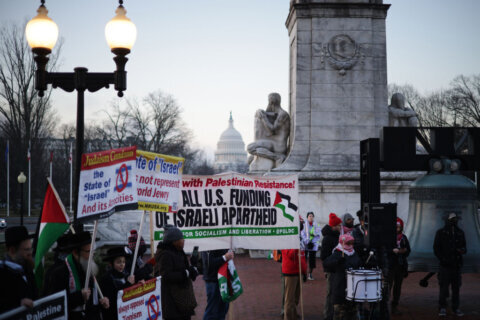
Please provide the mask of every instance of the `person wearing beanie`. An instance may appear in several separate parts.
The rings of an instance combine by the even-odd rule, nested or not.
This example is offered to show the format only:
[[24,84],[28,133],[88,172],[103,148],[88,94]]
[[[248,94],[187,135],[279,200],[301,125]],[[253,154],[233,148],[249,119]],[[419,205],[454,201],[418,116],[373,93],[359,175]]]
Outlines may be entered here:
[[[324,261],[332,254],[333,250],[338,243],[338,239],[340,235],[340,231],[342,227],[342,220],[334,213],[330,213],[328,225],[324,226],[321,232],[323,237],[321,245],[321,252],[320,259]],[[331,298],[331,274],[328,270],[324,270],[327,281],[326,292],[326,297],[324,311],[324,320],[333,320],[333,306]]]
[[194,313],[194,310],[197,304],[193,290],[192,282],[196,279],[198,272],[194,266],[191,266],[183,249],[185,240],[180,229],[171,225],[166,225],[164,228],[163,240],[157,246],[155,257],[156,262],[155,267],[155,276],[161,276],[161,294],[163,317],[164,319],[189,320]]
[[117,305],[117,295],[119,290],[122,290],[135,284],[135,276],[127,273],[125,268],[126,264],[126,259],[129,255],[129,252],[125,246],[120,246],[109,248],[103,259],[108,263],[108,270],[100,281],[100,286],[105,296],[109,298],[110,304],[110,308],[102,310],[103,320],[118,320]]
[[0,290],[0,313],[16,308],[20,306],[33,307],[33,302],[37,297],[38,293],[33,272],[33,268],[34,264],[32,254],[32,236],[28,234],[28,230],[23,226],[13,226],[6,229],[5,234],[5,257],[0,260],[0,282],[2,285],[2,290]]
[[312,273],[316,266],[316,254],[318,249],[321,236],[321,228],[319,224],[314,221],[314,212],[307,212],[307,221],[302,231],[302,239],[305,245],[305,252],[306,258],[308,262],[309,267],[308,280],[314,280]]
[[[146,280],[150,279],[153,272],[153,266],[148,263],[144,263],[143,257],[147,249],[144,239],[141,235],[140,240],[139,248],[137,256],[135,269],[134,274],[137,281],[142,280]],[[132,268],[133,262],[133,258],[138,236],[137,230],[132,229],[128,238],[128,250],[130,254],[126,256],[126,266],[125,270],[129,275]]]
[[354,229],[354,217],[349,213],[345,213],[343,216],[343,223],[342,227],[341,234],[347,234],[347,233],[351,235]]
[[347,285],[346,270],[351,269],[358,269],[362,264],[362,262],[354,249],[354,238],[349,233],[340,235],[339,240],[332,253],[328,258],[323,261],[323,267],[331,273],[331,297],[334,308],[334,314],[333,319],[352,320],[356,319],[357,309],[354,302],[346,300],[346,289]]
[[439,267],[438,278],[440,290],[439,299],[439,316],[446,316],[447,299],[449,295],[449,287],[451,287],[451,303],[452,311],[458,316],[464,316],[463,312],[459,308],[460,303],[459,296],[461,281],[461,271],[463,264],[463,256],[467,251],[467,246],[464,231],[458,227],[458,218],[457,213],[451,212],[446,217],[445,226],[437,231],[435,236],[433,248],[435,256],[439,259]]
[[391,291],[393,288],[393,296],[391,304],[391,313],[395,315],[400,315],[401,313],[398,309],[398,307],[403,279],[408,276],[408,263],[407,258],[411,251],[409,242],[407,236],[403,233],[404,223],[401,218],[397,218],[396,225],[396,246],[392,249],[393,253],[390,259],[387,277],[387,282]]

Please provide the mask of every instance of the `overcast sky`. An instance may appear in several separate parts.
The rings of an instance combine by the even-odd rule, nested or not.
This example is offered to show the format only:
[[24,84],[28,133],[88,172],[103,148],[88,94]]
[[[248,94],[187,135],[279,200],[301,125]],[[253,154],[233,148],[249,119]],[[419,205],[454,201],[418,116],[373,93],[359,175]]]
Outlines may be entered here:
[[[128,82],[125,97],[142,97],[158,89],[175,96],[184,112],[183,117],[187,125],[194,133],[196,145],[212,152],[221,133],[227,128],[229,112],[233,112],[235,124],[247,144],[253,140],[253,117],[256,109],[265,108],[269,92],[279,92],[283,99],[283,107],[288,110],[288,33],[285,26],[290,0],[125,0],[124,4],[128,17],[137,25],[138,37],[127,64]],[[480,18],[480,0],[383,0],[391,5],[387,18],[387,51],[389,83],[412,84],[423,93],[446,87],[456,75],[480,73]],[[60,35],[64,40],[60,71],[70,72],[77,66],[87,67],[91,72],[114,72],[115,65],[104,37],[104,26],[113,16],[119,2],[103,0],[46,0],[49,16],[58,24]],[[24,0],[0,0],[0,23],[23,23],[35,16],[40,1]],[[117,97],[113,87],[94,93],[86,93],[86,120],[98,120],[105,115],[101,112]],[[76,94],[55,89],[52,97],[54,106],[63,123],[75,123]]]

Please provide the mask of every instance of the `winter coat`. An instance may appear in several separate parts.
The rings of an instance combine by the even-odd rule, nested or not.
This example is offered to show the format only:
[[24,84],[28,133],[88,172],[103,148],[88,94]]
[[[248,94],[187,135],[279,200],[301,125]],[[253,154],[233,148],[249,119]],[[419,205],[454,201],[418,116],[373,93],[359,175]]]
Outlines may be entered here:
[[355,251],[359,256],[363,263],[364,262],[368,259],[369,254],[367,246],[364,243],[365,233],[366,232],[362,229],[360,224],[357,224],[352,233],[353,238],[354,236],[354,249]]
[[322,230],[322,235],[323,237],[321,245],[321,253],[320,258],[322,261],[332,254],[333,249],[337,246],[340,234],[338,231],[334,231],[329,225],[325,225]]
[[188,284],[189,278],[194,281],[198,274],[194,268],[190,266],[186,255],[183,250],[178,250],[170,243],[165,243],[161,242],[157,248],[156,261],[156,276],[161,276],[161,294],[163,317],[168,319],[173,318],[180,318],[190,316],[195,313],[185,314],[180,310],[177,307],[171,292],[174,286],[186,287]]
[[407,236],[403,233],[401,238],[400,243],[397,247],[399,249],[406,249],[406,252],[403,254],[397,254],[393,253],[390,257],[390,263],[389,267],[392,269],[396,266],[401,266],[401,267],[406,273],[408,270],[408,262],[407,258],[409,255],[411,251],[410,245]]
[[323,261],[324,270],[329,270],[327,271],[332,273],[330,274],[331,280],[331,295],[333,304],[343,304],[345,301],[347,281],[346,278],[346,270],[351,269],[357,269],[363,264],[356,251],[353,255],[349,256],[345,254],[342,258],[342,252],[336,249],[332,254]]
[[[308,251],[318,251],[318,248],[320,243],[321,233],[321,229],[319,224],[315,222],[314,221],[312,227],[307,220],[304,225],[304,227],[302,231],[302,241],[304,242],[305,248]],[[313,245],[313,246],[310,250],[308,245],[310,243],[314,244]]]
[[2,284],[2,290],[0,290],[0,314],[6,311],[20,306],[21,299],[28,298],[33,300],[37,299],[38,294],[33,273],[32,271],[27,271],[20,265],[7,257],[4,259],[0,260],[0,281]]
[[218,282],[218,271],[221,266],[225,263],[223,256],[229,251],[225,249],[220,250],[215,250],[202,252],[203,276],[204,281],[211,282]]
[[467,253],[466,252],[466,242],[464,233],[461,229],[456,226],[452,226],[447,223],[444,228],[438,230],[436,233],[433,247],[435,256],[439,259],[440,266],[446,267],[461,268],[463,265],[463,260],[462,253],[460,253],[456,250],[464,250],[463,254]]
[[120,272],[112,268],[104,275],[100,281],[100,286],[103,293],[105,297],[108,297],[110,306],[108,309],[102,309],[103,320],[118,320],[117,307],[117,297],[118,291],[122,290],[133,285],[127,281],[128,276],[125,272]]
[[[287,250],[282,250],[282,272],[284,276],[294,276],[299,274],[299,268],[298,249],[291,249]],[[301,268],[302,274],[306,274],[307,270],[306,263],[305,252],[301,250]]]

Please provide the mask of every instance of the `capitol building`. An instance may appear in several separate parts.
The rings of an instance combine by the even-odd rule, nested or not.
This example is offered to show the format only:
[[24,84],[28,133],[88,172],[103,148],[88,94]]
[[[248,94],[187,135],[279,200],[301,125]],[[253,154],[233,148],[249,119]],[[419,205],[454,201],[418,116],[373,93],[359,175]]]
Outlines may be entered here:
[[232,171],[242,173],[248,172],[247,154],[242,136],[234,127],[232,114],[230,111],[229,125],[227,129],[222,133],[218,142],[217,143],[217,148],[215,152],[215,158],[214,167],[215,173],[218,173]]

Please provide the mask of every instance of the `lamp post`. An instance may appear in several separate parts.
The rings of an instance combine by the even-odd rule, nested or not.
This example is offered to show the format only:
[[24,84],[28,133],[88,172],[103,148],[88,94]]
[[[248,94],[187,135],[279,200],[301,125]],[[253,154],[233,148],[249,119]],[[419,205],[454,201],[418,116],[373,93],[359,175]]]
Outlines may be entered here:
[[19,176],[17,178],[18,183],[20,184],[21,196],[21,201],[20,220],[20,225],[23,226],[24,207],[24,196],[23,189],[24,183],[25,183],[27,178],[24,174],[24,172],[20,172]]
[[75,166],[75,197],[78,198],[78,192],[82,153],[84,148],[84,94],[86,90],[94,92],[113,84],[118,96],[122,97],[126,87],[126,76],[125,65],[128,60],[126,57],[130,52],[136,38],[136,27],[126,16],[126,11],[123,5],[123,0],[119,0],[119,5],[116,11],[116,16],[106,24],[105,31],[107,42],[115,56],[113,59],[116,65],[116,71],[109,73],[89,73],[87,68],[81,67],[74,68],[74,72],[65,73],[61,72],[49,72],[45,69],[49,59],[48,57],[58,38],[58,28],[53,20],[47,16],[48,12],[44,4],[46,0],[41,0],[41,4],[37,11],[38,15],[28,22],[26,29],[26,38],[32,50],[37,67],[35,78],[35,88],[41,98],[50,83],[54,89],[58,87],[68,92],[77,91],[77,108]]

